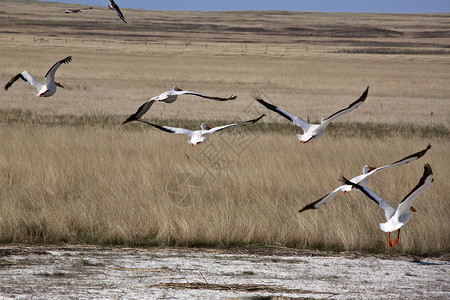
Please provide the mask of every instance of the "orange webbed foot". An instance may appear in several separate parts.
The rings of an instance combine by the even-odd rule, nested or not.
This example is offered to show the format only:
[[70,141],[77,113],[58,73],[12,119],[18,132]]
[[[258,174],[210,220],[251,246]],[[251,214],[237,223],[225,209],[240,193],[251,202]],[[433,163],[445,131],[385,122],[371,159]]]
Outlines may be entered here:
[[395,241],[395,246],[397,246],[399,241],[400,229],[398,229],[398,233],[397,237]]
[[390,232],[388,232],[388,244],[391,249],[393,247],[390,237]]

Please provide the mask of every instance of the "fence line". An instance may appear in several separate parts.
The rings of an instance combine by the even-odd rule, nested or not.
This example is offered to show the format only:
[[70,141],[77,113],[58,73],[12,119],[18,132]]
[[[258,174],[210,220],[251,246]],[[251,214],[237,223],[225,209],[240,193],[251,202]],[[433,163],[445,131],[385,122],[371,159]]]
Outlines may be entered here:
[[[32,37],[33,43],[58,44],[83,44],[103,46],[121,46],[126,47],[128,46],[148,48],[165,48],[173,50],[196,49],[208,51],[239,52],[271,52],[282,53],[280,52],[291,53],[306,52],[310,51],[307,44],[291,45],[274,45],[259,43],[250,44],[227,42],[213,42],[209,43],[195,42],[163,42],[140,40],[125,40],[96,39],[74,38],[42,37]],[[28,37],[23,38],[14,36],[0,36],[0,41],[21,42],[26,42]],[[313,51],[318,51],[317,49]]]

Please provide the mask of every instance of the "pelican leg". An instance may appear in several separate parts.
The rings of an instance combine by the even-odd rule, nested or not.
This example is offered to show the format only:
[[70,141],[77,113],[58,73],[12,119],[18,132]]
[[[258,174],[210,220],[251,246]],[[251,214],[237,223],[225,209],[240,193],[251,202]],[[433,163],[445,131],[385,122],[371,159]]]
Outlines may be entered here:
[[390,237],[390,232],[388,232],[388,244],[391,249],[393,247]]
[[397,246],[399,241],[400,229],[398,229],[398,235],[395,241],[395,246]]

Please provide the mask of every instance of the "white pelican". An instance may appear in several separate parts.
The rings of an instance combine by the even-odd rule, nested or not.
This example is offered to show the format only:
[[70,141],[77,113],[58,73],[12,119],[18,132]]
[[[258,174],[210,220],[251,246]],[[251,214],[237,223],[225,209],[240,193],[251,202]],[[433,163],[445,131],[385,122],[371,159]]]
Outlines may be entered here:
[[49,70],[45,76],[44,80],[44,84],[40,83],[36,78],[34,78],[32,74],[27,71],[23,71],[12,78],[4,87],[5,91],[9,89],[14,82],[20,78],[27,82],[36,88],[38,92],[37,97],[50,97],[56,93],[57,86],[64,88],[60,83],[54,81],[55,73],[62,64],[66,64],[72,61],[72,56],[69,56],[55,63]]
[[[393,167],[402,165],[418,159],[424,155],[431,147],[430,143],[424,150],[417,152],[393,163],[377,168],[366,165],[363,169],[363,174],[362,174],[351,179],[350,181],[365,187],[367,187],[370,176],[379,171],[385,170]],[[334,190],[330,193],[316,201],[307,205],[298,211],[301,212],[311,209],[316,209],[325,204],[335,197],[340,191],[345,193],[352,190],[354,186],[348,185],[342,185]]]
[[69,13],[79,13],[83,11],[84,10],[89,10],[93,8],[94,7],[87,7],[89,8],[72,9],[64,9],[64,12],[68,14]]
[[156,125],[146,121],[138,120],[139,121],[155,127],[163,131],[168,132],[174,134],[184,134],[188,135],[191,139],[187,142],[193,146],[206,142],[209,138],[209,134],[228,128],[238,126],[242,126],[251,124],[256,122],[260,120],[260,119],[265,116],[264,114],[259,117],[255,119],[239,123],[230,124],[211,128],[204,123],[201,124],[201,130],[192,131],[187,129],[165,126]]
[[64,12],[67,13],[78,13],[83,12],[79,9],[65,9]]
[[326,118],[321,118],[321,124],[311,124],[299,117],[279,107],[273,105],[264,101],[259,95],[254,95],[254,97],[259,103],[263,105],[267,108],[279,114],[292,122],[303,129],[303,135],[297,134],[298,139],[303,143],[306,143],[311,140],[320,138],[325,132],[326,128],[332,121],[341,116],[345,114],[350,112],[355,109],[364,102],[367,96],[369,87],[368,87],[359,99],[355,101],[346,108],[338,111]]
[[110,4],[109,6],[108,4],[109,9],[114,10],[115,10],[118,15],[122,20],[123,22],[127,23],[121,11],[120,12],[120,8],[117,5],[113,0],[109,0]]
[[176,101],[179,95],[192,95],[212,100],[221,101],[235,100],[238,97],[231,95],[229,98],[213,97],[193,92],[187,91],[181,89],[176,86],[174,86],[172,90],[166,91],[161,94],[150,99],[138,108],[136,112],[128,117],[122,124],[124,124],[128,122],[137,120],[143,116],[150,108],[156,101],[161,101],[167,103],[172,103]]
[[387,222],[383,223],[380,223],[380,227],[384,232],[388,232],[388,243],[389,247],[392,247],[392,243],[390,237],[390,233],[393,231],[398,230],[398,235],[395,241],[395,246],[398,246],[400,230],[408,221],[410,217],[410,210],[412,210],[412,203],[415,198],[432,184],[433,180],[434,180],[432,170],[429,164],[425,164],[423,175],[416,186],[405,196],[396,209],[394,209],[391,205],[378,195],[368,188],[352,182],[343,177],[341,178],[344,184],[351,185],[364,193],[368,197],[379,205],[384,211]]

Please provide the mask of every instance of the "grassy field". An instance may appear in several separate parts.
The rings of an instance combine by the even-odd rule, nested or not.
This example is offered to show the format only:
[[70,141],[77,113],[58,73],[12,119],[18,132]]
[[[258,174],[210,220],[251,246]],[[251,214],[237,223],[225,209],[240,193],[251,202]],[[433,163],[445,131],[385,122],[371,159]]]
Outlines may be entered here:
[[[316,249],[411,253],[427,255],[448,253],[450,247],[449,196],[450,112],[448,15],[345,14],[271,12],[223,12],[199,13],[123,10],[129,25],[125,25],[107,8],[96,7],[75,15],[63,14],[63,4],[8,0],[0,2],[0,81],[5,83],[14,75],[26,69],[40,79],[54,62],[71,54],[74,61],[59,68],[56,78],[66,86],[50,98],[36,98],[36,89],[18,81],[7,91],[0,92],[0,242],[207,246],[217,247],[271,245]],[[417,211],[402,231],[399,247],[392,250],[387,247],[387,235],[377,227],[385,216],[378,207],[358,192],[341,195],[319,210],[297,214],[299,208],[323,196],[338,186],[340,173],[348,177],[359,175],[364,164],[385,165],[424,148],[430,142],[433,148],[419,161],[372,176],[369,186],[395,206],[417,184],[426,162],[430,163],[435,174],[435,183],[414,202]],[[119,125],[144,102],[175,85],[187,90],[224,97],[236,94],[239,99],[222,103],[186,96],[172,104],[156,103],[144,118],[160,124],[195,129],[204,121],[213,126],[250,119],[265,113],[266,117],[254,125],[217,133],[205,144],[192,148],[186,143],[187,137],[171,135],[141,124]],[[370,89],[366,102],[353,112],[336,121],[322,139],[303,145],[296,138],[297,128],[252,100],[251,92],[259,92],[264,99],[312,121],[317,121],[346,106],[359,97],[368,85]]]

